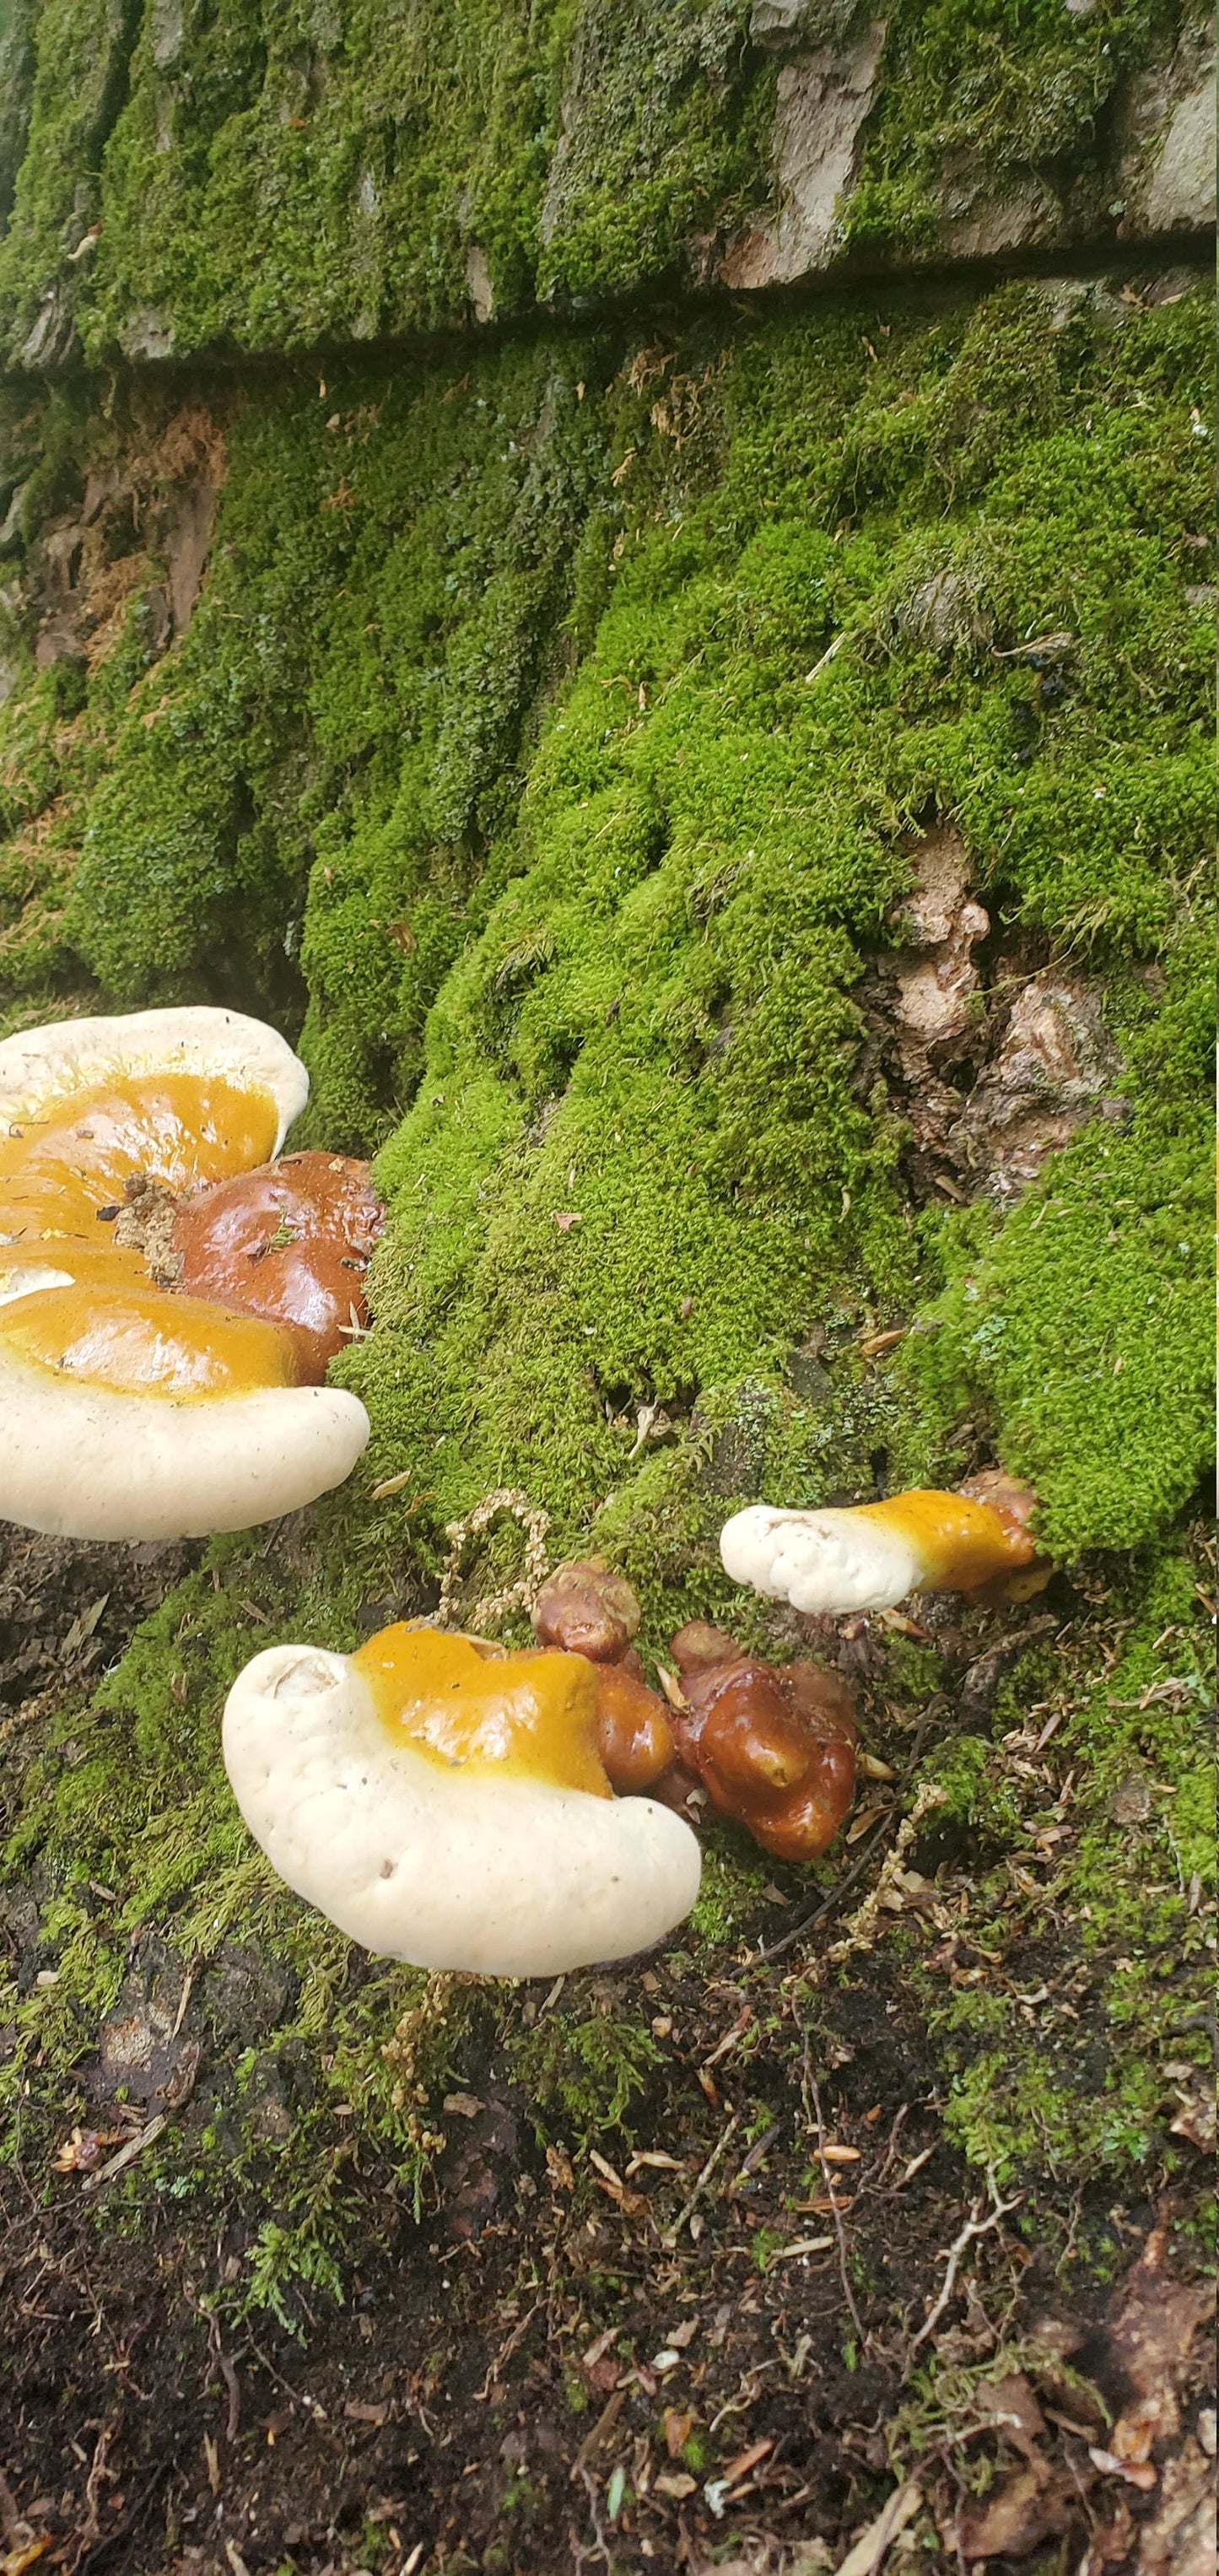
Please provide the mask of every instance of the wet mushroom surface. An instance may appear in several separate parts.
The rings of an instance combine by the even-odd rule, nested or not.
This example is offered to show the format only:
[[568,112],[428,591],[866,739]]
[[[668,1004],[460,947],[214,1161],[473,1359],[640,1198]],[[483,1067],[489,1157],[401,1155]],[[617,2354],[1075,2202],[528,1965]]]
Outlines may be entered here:
[[306,1071],[275,1031],[236,1013],[199,1008],[57,1023],[0,1042],[0,1371],[11,1438],[0,1464],[0,1512],[32,1526],[96,1537],[156,1538],[248,1525],[313,1498],[349,1473],[368,1433],[358,1399],[323,1385],[329,1359],[367,1325],[362,1282],[381,1219],[365,1166],[315,1153],[271,1162],[308,1094]]

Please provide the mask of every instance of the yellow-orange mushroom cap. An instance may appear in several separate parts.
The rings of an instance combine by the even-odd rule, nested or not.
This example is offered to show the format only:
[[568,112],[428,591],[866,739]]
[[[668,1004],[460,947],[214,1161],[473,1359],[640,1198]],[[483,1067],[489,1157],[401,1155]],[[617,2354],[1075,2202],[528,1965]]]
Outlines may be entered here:
[[258,1164],[277,1152],[309,1092],[307,1072],[278,1033],[234,1011],[186,1008],[65,1022],[0,1041],[0,1515],[39,1530],[97,1539],[167,1538],[246,1527],[311,1501],[349,1474],[368,1437],[368,1418],[357,1398],[334,1388],[300,1385],[292,1339],[275,1325],[159,1286],[140,1250],[115,1243],[112,1223],[130,1182],[150,1182],[174,1195]]
[[499,1976],[549,1975],[644,1950],[685,1917],[698,1895],[701,1856],[695,1835],[674,1812],[646,1798],[614,1798],[595,1750],[596,1672],[583,1658],[557,1653],[483,1658],[476,1644],[432,1629],[388,1629],[351,1657],[297,1644],[265,1650],[249,1663],[228,1695],[223,1731],[225,1765],[244,1820],[282,1878],[362,1945],[424,1967]]
[[757,1504],[735,1515],[721,1530],[721,1558],[730,1578],[811,1616],[873,1611],[894,1606],[913,1590],[974,1590],[1031,1565],[1036,1557],[1035,1540],[1015,1514],[965,1494],[917,1489],[878,1503],[820,1510],[785,1510]]

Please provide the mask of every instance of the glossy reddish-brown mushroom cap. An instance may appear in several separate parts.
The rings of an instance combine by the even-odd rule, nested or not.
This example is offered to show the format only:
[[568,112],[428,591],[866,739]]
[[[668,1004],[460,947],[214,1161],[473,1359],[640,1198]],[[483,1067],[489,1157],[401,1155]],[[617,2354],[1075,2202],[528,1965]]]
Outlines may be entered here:
[[680,1759],[699,1776],[716,1808],[742,1822],[762,1846],[785,1860],[809,1860],[827,1849],[845,1818],[855,1789],[855,1733],[852,1695],[839,1677],[808,1661],[779,1669],[761,1658],[744,1656],[731,1639],[732,1658],[715,1663],[699,1659],[716,1633],[707,1629],[697,1640],[680,1631],[673,1650],[686,1661],[681,1681],[686,1710],[675,1710],[673,1723]]
[[664,1701],[641,1679],[619,1665],[605,1664],[597,1666],[596,1732],[600,1756],[610,1782],[618,1793],[629,1794],[652,1788],[673,1763],[675,1751],[674,1733]]
[[176,1286],[190,1294],[261,1316],[290,1329],[300,1354],[302,1378],[320,1384],[331,1359],[367,1324],[364,1276],[385,1216],[364,1163],[319,1152],[303,1152],[219,1183],[180,1203],[174,1213],[170,1246],[180,1265]]

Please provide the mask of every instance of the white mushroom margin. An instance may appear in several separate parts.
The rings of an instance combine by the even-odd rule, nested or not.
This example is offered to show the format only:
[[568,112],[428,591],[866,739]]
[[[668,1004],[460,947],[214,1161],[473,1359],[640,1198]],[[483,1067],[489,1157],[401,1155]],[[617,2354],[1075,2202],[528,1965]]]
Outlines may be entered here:
[[675,1813],[645,1798],[606,1799],[503,1771],[450,1766],[392,1740],[363,1676],[344,1655],[297,1644],[262,1651],[245,1668],[228,1695],[223,1724],[224,1761],[243,1819],[281,1877],[358,1943],[423,1968],[499,1976],[544,1977],[644,1950],[684,1919],[697,1898],[701,1863],[697,1837]]
[[911,1537],[866,1506],[802,1510],[753,1505],[733,1516],[723,1527],[720,1540],[722,1562],[730,1579],[812,1616],[874,1611],[894,1606],[927,1580],[928,1558]]
[[265,1387],[240,1396],[190,1401],[113,1390],[28,1365],[0,1346],[0,1515],[35,1531],[92,1540],[142,1541],[203,1536],[255,1526],[312,1502],[348,1477],[369,1438],[369,1418],[357,1396],[327,1386]]

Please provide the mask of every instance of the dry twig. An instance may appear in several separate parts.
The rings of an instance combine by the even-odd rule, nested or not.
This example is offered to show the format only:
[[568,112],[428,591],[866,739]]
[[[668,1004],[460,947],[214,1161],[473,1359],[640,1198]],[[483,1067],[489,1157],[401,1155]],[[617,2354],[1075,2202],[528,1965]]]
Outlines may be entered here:
[[[877,1833],[875,1827],[849,1870],[811,1912],[801,1918],[779,1939],[768,1947],[759,1947],[750,1964],[755,1966],[765,1964],[784,1954],[829,1914],[836,1910],[845,1895],[864,1873],[877,1847]],[[878,1815],[875,1826],[881,1825],[882,1818]]]
[[946,1790],[936,1782],[925,1782],[919,1790],[909,1814],[903,1821],[875,1885],[847,1927],[844,1936],[825,1952],[827,1961],[838,1964],[857,1952],[871,1947],[886,1900],[901,1870],[906,1855],[927,1815],[946,1801]]
[[943,2282],[939,2294],[907,2352],[904,2376],[908,2375],[915,2354],[933,2332],[952,2297],[962,2256],[972,2241],[989,2233],[1000,2224],[1003,2218],[1018,2206],[1024,2195],[1018,2194],[1008,2201],[999,2201],[993,2170],[987,2173],[988,2188],[993,2206],[988,2216],[982,2218],[983,2200],[976,2201],[969,2217],[950,2248]]
[[735,2110],[729,2118],[721,2137],[702,2169],[685,2204],[672,2228],[662,2232],[661,2242],[667,2251],[674,2248],[681,2233],[694,2211],[706,2185],[725,2152],[740,2123],[741,2113]]

